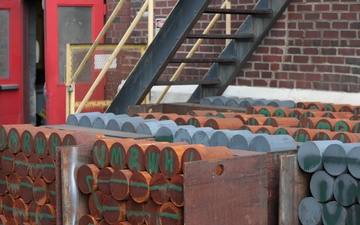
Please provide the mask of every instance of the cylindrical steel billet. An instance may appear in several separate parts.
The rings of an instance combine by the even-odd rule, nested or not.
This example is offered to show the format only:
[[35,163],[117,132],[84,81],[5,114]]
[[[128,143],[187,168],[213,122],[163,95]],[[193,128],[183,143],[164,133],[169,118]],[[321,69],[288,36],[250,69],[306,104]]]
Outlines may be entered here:
[[128,154],[126,156],[127,167],[133,172],[145,171],[145,152],[146,148],[152,144],[154,144],[154,142],[148,141],[144,141],[142,142],[138,141],[138,142],[130,146],[128,150]]
[[195,116],[197,117],[190,118],[187,125],[192,125],[196,127],[204,127],[205,124],[209,117],[203,116]]
[[[170,178],[177,174],[180,174],[182,171],[182,166],[181,162],[182,156],[185,151],[189,146],[187,145],[182,145],[178,146],[169,146],[165,148],[161,151],[160,158],[160,165],[159,163],[160,170],[164,175],[165,177]],[[204,145],[191,145],[194,147],[202,146]]]
[[312,140],[314,141],[329,140],[333,140],[335,135],[336,135],[337,132],[329,131],[331,130],[321,129],[313,129],[317,131],[315,135],[313,136]]
[[246,100],[241,100],[238,104],[239,107],[242,108],[246,108],[252,105],[256,102],[256,100],[250,99],[244,99]]
[[[302,118],[313,117],[326,117],[324,113],[324,111],[310,110],[304,110],[302,116]],[[330,113],[329,111],[328,113]]]
[[276,108],[273,114],[273,115],[270,116],[281,118],[286,117],[290,117],[290,113],[294,110],[291,108],[286,108],[282,107],[280,108]]
[[165,120],[170,120],[175,121],[176,117],[177,119],[179,115],[176,113],[165,113],[167,114],[163,114],[159,119],[160,121]]
[[353,132],[355,126],[360,126],[360,121],[352,121],[348,119],[339,119],[334,125],[334,131],[339,132]]
[[360,224],[360,204],[355,204],[351,206],[347,209],[346,224],[349,225],[355,225]]
[[294,137],[295,132],[300,128],[290,127],[280,127],[276,129],[274,134],[276,135],[281,134],[287,134],[293,137]]
[[335,124],[340,121],[342,120],[340,119],[336,119],[326,118],[322,118],[324,119],[320,119],[317,123],[315,127],[315,129],[322,129],[334,131],[335,127]]
[[100,115],[97,117],[95,119],[92,124],[93,129],[94,128],[101,129],[106,129],[108,122],[112,119],[123,119],[128,118],[130,117],[126,114],[115,115],[107,114],[103,114],[105,115]]
[[347,213],[346,209],[337,202],[335,201],[330,201],[323,205],[322,220],[324,225],[346,225],[346,219]]
[[234,117],[238,118],[237,115],[240,114],[240,115],[243,113],[228,112],[218,112],[218,113],[214,115],[214,117],[225,118],[236,118]]
[[110,166],[116,170],[119,170],[127,168],[126,160],[127,158],[128,151],[131,145],[133,145],[136,141],[135,139],[127,138],[126,139],[122,139],[122,140],[111,145],[108,158],[109,158],[110,162]]
[[360,120],[360,114],[356,114],[351,117],[350,116],[350,120]]
[[149,122],[153,121],[154,122],[159,120],[153,119],[147,119],[145,120],[131,120],[127,121],[122,125],[121,130],[122,131],[132,133],[136,133],[137,127],[141,124],[145,122]]
[[[28,126],[29,127],[33,127],[33,125],[29,124],[14,124],[12,125],[0,125],[0,151],[1,151],[8,147],[8,143],[10,134],[10,129],[18,127],[24,127]],[[17,144],[20,139],[19,138],[20,137],[17,132],[13,134],[17,134],[17,139],[18,139]],[[15,141],[16,143],[16,140],[12,140]],[[12,138],[14,138],[13,136]],[[18,147],[20,147],[19,145]]]
[[268,106],[281,107],[290,108],[294,108],[295,106],[295,102],[292,100],[269,100],[271,101],[267,103]]
[[194,128],[191,127],[187,128],[182,128],[176,131],[174,135],[174,142],[186,142],[190,144],[191,144],[192,140],[192,138],[195,132],[200,131],[200,130],[206,132],[210,131],[214,131],[214,129],[210,127],[202,127],[200,128],[196,127]]
[[317,102],[310,102],[309,104],[308,102],[306,109],[321,110],[323,109],[326,104],[327,106],[327,103]]
[[0,215],[0,224],[7,224],[8,223],[8,219],[4,216],[6,215]]
[[22,178],[20,182],[20,196],[24,201],[26,203],[31,203],[29,202],[33,201],[33,197],[32,193],[33,187],[33,180],[28,176],[26,176]]
[[79,220],[79,225],[87,225],[91,224],[94,225],[98,225],[98,222],[93,216],[89,215],[83,215]]
[[6,194],[3,198],[2,204],[3,212],[2,212],[5,216],[7,219],[12,218],[13,218],[13,207],[14,199],[10,194]]
[[115,171],[114,171],[110,178],[110,191],[112,195],[115,199],[120,201],[128,199],[130,195],[130,189],[129,185],[130,183],[130,179],[133,173],[129,170],[117,170]]
[[79,124],[81,117],[85,116],[86,115],[95,116],[93,115],[97,116],[95,115],[101,115],[101,113],[99,112],[88,112],[86,113],[80,113],[72,114],[68,115],[66,122],[66,124],[70,125],[79,126]]
[[175,206],[179,207],[183,207],[184,205],[184,175],[182,174],[178,174],[174,176],[173,176],[170,181],[169,186],[167,193],[171,201]]
[[62,131],[58,130],[60,131],[53,131],[50,135],[48,142],[49,140],[49,142],[47,146],[48,150],[47,151],[51,157],[53,157],[55,160],[56,153],[55,151],[56,147],[65,145],[64,144],[63,142],[63,138],[69,133],[74,133],[70,131],[66,131],[60,130]]
[[46,155],[42,160],[42,164],[43,168],[42,172],[42,176],[45,181],[45,182],[49,183],[55,180],[56,172],[55,173],[56,166],[55,161],[50,155]]
[[310,191],[313,197],[319,201],[320,202],[325,202],[333,200],[334,196],[333,192],[334,188],[334,184],[335,178],[327,173],[327,172],[323,170],[319,170],[312,174],[310,181]]
[[98,182],[97,186],[99,191],[103,194],[105,195],[109,195],[111,194],[110,187],[110,180],[112,173],[113,175],[114,169],[110,167],[105,167],[101,169],[100,170],[97,177]]
[[40,158],[44,158],[49,152],[48,153],[49,148],[48,146],[50,143],[49,139],[51,134],[53,131],[52,129],[46,130],[48,129],[44,129],[39,131],[35,134],[34,140],[35,148],[35,153],[39,155]]
[[158,129],[156,134],[155,137],[155,141],[159,141],[174,142],[175,137],[174,137],[176,132],[180,129],[195,129],[195,127],[191,125],[182,125],[180,126],[163,126]]
[[207,117],[212,116],[218,113],[216,110],[191,110],[187,112],[187,116],[188,115],[195,117]]
[[181,161],[182,161],[182,165],[186,162],[188,162],[202,160],[218,159],[223,158],[229,158],[233,155],[230,149],[224,146],[204,146],[200,145],[194,146],[193,145],[186,148],[186,149],[182,156]]
[[125,122],[133,121],[137,121],[142,122],[145,120],[141,117],[139,116],[137,117],[119,118],[113,118],[108,121],[106,128],[108,130],[112,130],[121,131],[122,127]]
[[8,186],[9,194],[15,199],[19,198],[20,194],[20,183],[21,179],[16,173],[12,173],[8,178]]
[[86,127],[92,127],[94,120],[100,116],[105,116],[110,115],[114,116],[114,114],[112,113],[106,113],[102,114],[85,114],[80,118],[79,122],[79,126]]
[[39,178],[40,178],[42,174],[43,166],[40,158],[37,154],[33,154],[29,157],[28,161],[29,165],[29,175],[34,181]]
[[349,174],[342,174],[335,178],[334,185],[334,197],[337,202],[341,205],[347,207],[352,205],[353,204],[357,203],[357,198],[356,194],[358,182],[356,179]]
[[292,135],[295,140],[295,141],[299,142],[303,142],[312,141],[314,136],[317,134],[318,130],[318,129],[301,128],[297,128],[299,129]]
[[[304,114],[306,111],[310,111],[310,110],[307,110],[298,108],[294,108],[290,113],[289,117],[293,117],[299,119],[299,120],[303,118],[304,118]],[[315,111],[316,110],[311,110],[311,111]]]
[[247,121],[251,118],[266,117],[262,114],[251,114],[239,113],[234,117],[241,119],[244,124],[247,124]]
[[295,150],[297,149],[297,145],[294,139],[289,135],[260,135],[255,137],[250,141],[249,148],[250,151],[265,152],[271,152],[282,151]]
[[341,142],[336,140],[332,140],[328,141],[312,141],[304,142],[300,147],[297,154],[298,164],[303,171],[308,173],[312,173],[323,168],[322,155],[326,148],[331,144],[341,144]]
[[130,198],[126,203],[126,216],[128,221],[133,225],[141,225],[145,222],[144,211],[145,203],[138,203],[133,200]]
[[88,205],[90,213],[96,220],[101,220],[103,217],[104,196],[100,191],[99,191],[95,191],[94,193],[93,191],[89,197]]
[[322,111],[341,112],[339,111],[342,109],[347,109],[351,108],[351,105],[347,104],[341,104],[327,103],[327,105],[326,103],[322,109]]
[[125,221],[126,219],[126,202],[124,201],[118,201],[111,195],[106,195],[104,199],[103,212],[103,216],[106,222],[110,224],[114,224],[116,222],[121,221]]
[[320,111],[324,114],[320,116],[322,117],[326,117],[334,119],[336,118],[341,119],[350,119],[354,114],[351,112],[326,112]]
[[177,125],[174,121],[170,120],[164,120],[160,121],[153,121],[147,122],[145,121],[139,125],[136,129],[136,133],[140,134],[144,134],[151,135],[155,136],[158,130],[163,126],[168,126],[166,127],[173,126],[177,126]]
[[343,173],[347,172],[347,155],[351,150],[352,148],[356,146],[360,146],[359,144],[343,144],[335,143],[326,147],[325,151],[324,151],[322,156],[324,168],[330,175],[334,176],[338,176]]
[[232,97],[228,97],[228,98],[225,103],[226,106],[233,107],[239,107],[238,102],[242,100],[245,100],[245,98],[241,98],[234,96]]
[[360,143],[359,145],[354,147],[348,152],[346,160],[347,167],[351,175],[358,179],[360,179]]
[[27,176],[28,174],[29,167],[28,166],[28,159],[23,152],[20,152],[16,153],[14,161],[15,165],[15,171],[21,178]]
[[89,133],[77,132],[73,132],[75,133],[67,134],[63,139],[63,145],[65,146],[78,145],[91,144],[100,139],[106,138],[105,137],[105,135],[101,133]]
[[7,136],[8,140],[7,139],[8,146],[12,153],[16,153],[20,151],[22,146],[21,145],[21,137],[23,133],[26,129],[33,129],[36,127],[25,125],[27,126],[17,126],[11,127],[9,131]]
[[108,167],[110,164],[110,156],[111,158],[110,152],[111,146],[115,143],[123,141],[121,140],[123,139],[115,138],[110,138],[108,139],[104,138],[106,139],[102,139],[95,141],[94,145],[93,143],[93,148],[91,152],[92,162],[101,169],[102,168]]
[[299,120],[299,124],[298,127],[301,128],[318,129],[320,128],[316,128],[316,124],[317,125],[319,121],[323,120],[323,118],[321,117],[304,117]]
[[8,193],[8,178],[3,170],[0,170],[0,195],[2,196]]
[[209,145],[212,146],[226,146],[226,148],[229,144],[230,139],[235,135],[238,134],[242,134],[247,135],[251,134],[251,132],[247,130],[217,130],[217,131],[213,133],[209,141]]
[[48,204],[46,204],[41,206],[40,207],[39,214],[40,221],[40,225],[47,225],[56,224],[56,214],[55,209],[52,205]]
[[323,205],[316,200],[315,198],[311,197],[306,197],[300,201],[298,208],[298,217],[302,225],[322,225],[322,211]]
[[224,96],[220,96],[216,97],[212,102],[211,105],[224,106],[229,98]]
[[13,171],[14,173],[15,165],[14,161],[15,157],[11,150],[9,149],[5,149],[2,153],[1,157],[1,161],[2,167],[1,165],[2,170],[6,175],[10,175]]
[[265,117],[265,116],[263,117],[252,117],[247,119],[246,125],[257,126],[261,125],[265,125],[264,123],[266,122],[269,117]]
[[259,127],[256,132],[256,133],[261,134],[275,134],[275,133],[277,129],[277,127],[270,126],[266,126],[262,125],[263,126],[259,126]]
[[[360,133],[360,119],[356,119],[358,120],[351,120],[349,121],[357,122],[359,123],[354,124],[352,130],[348,132],[356,133]],[[359,116],[360,118],[360,115],[356,115]]]
[[231,118],[225,118],[211,117],[205,122],[204,127],[210,127],[216,130],[225,129],[233,130],[237,130],[242,126],[244,125],[242,121],[238,118],[237,117]]
[[28,221],[28,206],[24,201],[23,199],[19,198],[17,199],[15,199],[13,205],[13,215],[15,220],[20,224],[24,222]]
[[162,115],[163,117],[163,113],[161,112],[153,112],[149,113],[137,113],[131,116],[135,117],[139,116],[146,120],[149,119],[154,119],[159,120]]
[[28,209],[29,209],[28,218],[29,216],[29,221],[32,225],[36,225],[40,223],[39,213],[40,211],[40,207],[35,201],[31,201],[29,204]]
[[173,203],[169,202],[166,202],[168,203],[164,203],[160,208],[160,211],[158,215],[160,223],[160,225],[182,225],[183,223],[183,209],[175,206]]
[[158,216],[157,218],[159,211],[160,213],[160,205],[156,204],[152,199],[149,199],[145,204],[144,211],[144,215],[145,223],[148,225],[158,225]]
[[49,199],[49,203],[55,208],[56,208],[56,181],[54,181],[50,183],[47,186],[48,191],[48,195],[47,198]]
[[140,171],[142,172],[136,172],[131,176],[129,185],[130,187],[130,195],[135,202],[139,203],[143,203],[147,201],[150,197],[150,186],[151,176],[148,172],[144,171]]
[[[40,128],[36,128],[38,127],[24,130],[22,134],[21,135],[20,141],[21,143],[21,151],[24,152],[25,155],[28,156],[32,155],[35,151],[36,150],[40,152],[41,151],[45,151],[46,144],[46,140],[42,140],[41,143],[38,138],[38,143],[35,142],[35,138],[36,134],[40,131]],[[36,149],[39,148],[39,150]]]
[[210,139],[213,134],[213,133],[217,132],[215,130],[211,130],[207,131],[206,130],[202,130],[202,128],[198,128],[193,134],[191,138],[191,144],[202,144],[206,146],[209,146],[210,144]]
[[264,123],[263,125],[267,125],[275,127],[282,127],[280,126],[289,127],[297,127],[299,123],[299,120],[295,118],[291,117],[269,117]]
[[261,114],[265,116],[265,117],[269,117],[274,114],[274,112],[276,109],[276,107],[263,105],[261,106],[251,106],[247,107],[245,113],[248,114]]
[[168,190],[169,185],[169,181],[163,174],[159,173],[153,175],[150,181],[150,192],[151,198],[156,204],[161,205],[169,201]]
[[36,179],[33,184],[33,190],[32,192],[34,201],[39,205],[41,206],[49,202],[47,197],[48,195],[47,185],[45,181],[43,179],[39,178],[40,179]]
[[77,172],[77,183],[78,187],[82,193],[87,194],[89,194],[97,190],[98,181],[97,177],[100,170],[99,169],[96,165],[92,164],[85,164],[81,166],[80,166]]
[[[132,225],[130,222],[126,221],[121,221],[114,223],[114,225]],[[96,225],[96,224],[95,223],[95,225]],[[99,223],[99,225],[100,225],[100,224]]]
[[194,117],[190,115],[178,115],[178,117],[173,121],[178,125],[186,125],[188,124],[190,119]]
[[250,133],[252,134],[236,134],[230,138],[228,146],[230,149],[243,150],[249,150],[249,145],[252,139],[260,135],[268,135],[266,134],[254,134]]

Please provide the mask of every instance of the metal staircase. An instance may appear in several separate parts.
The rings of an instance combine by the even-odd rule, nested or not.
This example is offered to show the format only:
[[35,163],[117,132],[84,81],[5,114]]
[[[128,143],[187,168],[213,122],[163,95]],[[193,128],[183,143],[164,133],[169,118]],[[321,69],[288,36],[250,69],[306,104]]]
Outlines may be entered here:
[[[188,102],[197,102],[203,97],[221,95],[235,78],[243,66],[288,5],[291,0],[260,0],[253,9],[249,10],[219,9],[214,9],[208,7],[212,0],[195,0],[187,1],[179,0],[177,4],[169,15],[166,21],[129,76],[121,90],[115,97],[107,111],[117,114],[128,113],[128,106],[137,105],[141,103],[154,85],[171,85],[194,84],[199,85],[190,98]],[[247,17],[235,34],[225,35],[203,34],[195,34],[191,33],[192,29],[201,16],[206,13],[237,14],[247,14]],[[217,58],[174,58],[176,53],[186,38],[217,39],[231,39],[230,43],[224,48]],[[202,80],[189,82],[179,81],[157,81],[169,63],[212,63],[212,65]]]

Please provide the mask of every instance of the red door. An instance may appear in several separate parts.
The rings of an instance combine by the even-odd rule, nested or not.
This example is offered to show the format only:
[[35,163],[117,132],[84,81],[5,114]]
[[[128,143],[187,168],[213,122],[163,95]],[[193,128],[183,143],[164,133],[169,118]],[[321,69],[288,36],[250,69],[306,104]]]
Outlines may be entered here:
[[23,67],[22,56],[22,13],[21,0],[1,0],[0,3],[0,75],[0,124],[11,124],[24,123],[23,100],[22,67]]
[[90,43],[94,41],[104,24],[103,18],[104,14],[104,0],[45,0],[45,67],[46,97],[46,118],[47,124],[63,124],[66,120],[66,88],[64,84],[65,80],[66,50],[66,43]]

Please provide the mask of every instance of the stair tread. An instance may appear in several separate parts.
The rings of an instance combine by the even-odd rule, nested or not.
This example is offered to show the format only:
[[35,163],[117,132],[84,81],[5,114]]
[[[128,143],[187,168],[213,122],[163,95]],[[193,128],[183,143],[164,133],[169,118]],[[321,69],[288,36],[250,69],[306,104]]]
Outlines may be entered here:
[[236,58],[234,57],[228,58],[175,58],[171,59],[170,63],[217,63],[232,63],[236,62]]
[[224,9],[212,8],[208,8],[203,12],[208,13],[213,13],[230,14],[238,14],[255,15],[268,15],[272,13],[272,10],[270,9]]
[[220,84],[220,80],[218,79],[209,79],[205,80],[201,80],[183,81],[158,81],[153,85],[193,85],[215,85]]
[[241,34],[190,34],[186,37],[189,38],[195,38],[212,39],[252,39],[254,38],[254,34],[252,33],[245,33]]

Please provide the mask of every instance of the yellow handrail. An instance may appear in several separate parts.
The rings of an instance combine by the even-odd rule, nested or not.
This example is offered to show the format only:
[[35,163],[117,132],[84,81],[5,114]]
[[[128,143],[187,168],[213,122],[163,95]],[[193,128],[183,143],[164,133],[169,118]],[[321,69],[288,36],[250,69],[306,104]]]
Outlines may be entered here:
[[104,76],[110,66],[120,51],[123,46],[126,42],[134,29],[138,22],[141,18],[147,8],[149,4],[149,0],[146,0],[142,7],[129,27],[122,38],[112,54],[99,74],[92,85],[84,98],[77,109],[75,113],[80,113],[84,107],[86,103],[92,95],[95,89],[98,85]]
[[[203,34],[208,34],[211,30],[215,24],[219,19],[221,15],[219,14],[215,14],[215,15],[206,28],[203,32]],[[187,55],[186,58],[192,58],[192,57],[195,53],[199,47],[202,43],[204,39],[200,39],[202,38],[198,39],[192,48]],[[170,81],[174,81],[178,78],[185,67],[187,63],[181,63],[179,67],[175,72],[173,76],[171,77]],[[170,89],[171,85],[167,85],[164,90],[160,95],[156,101],[155,104],[159,104],[164,97],[168,91]],[[228,1],[230,1],[231,0],[226,0],[222,5],[220,8],[223,9],[228,6]]]

